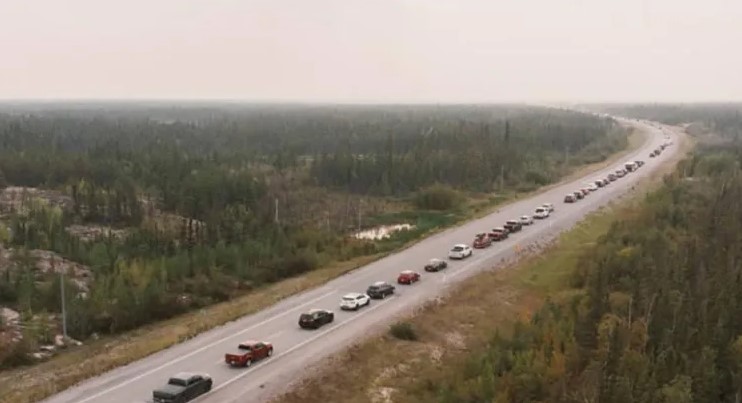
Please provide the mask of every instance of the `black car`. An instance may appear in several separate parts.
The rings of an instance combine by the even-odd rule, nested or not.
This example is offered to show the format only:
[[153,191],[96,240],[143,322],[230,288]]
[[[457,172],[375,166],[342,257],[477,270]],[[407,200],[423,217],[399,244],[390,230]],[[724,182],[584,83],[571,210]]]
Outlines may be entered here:
[[210,391],[212,387],[213,382],[210,376],[205,374],[199,374],[183,372],[171,377],[166,385],[153,391],[153,401],[156,403],[184,403],[194,399],[201,395]]
[[301,314],[299,320],[299,327],[307,329],[316,329],[326,324],[330,323],[334,321],[334,312],[329,310],[319,309],[313,309],[308,312]]
[[443,260],[433,258],[435,259],[431,259],[424,267],[425,272],[436,272],[444,269],[447,268],[447,262]]
[[389,295],[391,295],[394,293],[395,287],[388,283],[381,281],[373,284],[367,288],[366,294],[370,297],[376,299],[382,299]]
[[505,230],[506,229],[511,233],[517,232],[521,230],[522,226],[519,221],[515,220],[507,220],[504,226]]

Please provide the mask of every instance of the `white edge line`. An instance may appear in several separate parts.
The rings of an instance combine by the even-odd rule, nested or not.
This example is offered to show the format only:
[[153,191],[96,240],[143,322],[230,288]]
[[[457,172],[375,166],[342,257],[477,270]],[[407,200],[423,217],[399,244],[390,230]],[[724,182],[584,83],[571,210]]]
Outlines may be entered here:
[[327,329],[275,356],[270,360],[259,366],[251,368],[232,378],[221,384],[217,387],[213,388],[211,392],[201,396],[205,397],[208,396],[225,387],[237,380],[247,375],[255,368],[261,368],[274,362],[286,355],[321,337],[350,323],[370,312],[397,298],[398,297],[394,296],[374,305],[345,321],[339,323],[335,326]]
[[112,391],[118,389],[153,373],[183,360],[234,337],[252,330],[257,327],[286,315],[296,310],[337,292],[334,290],[329,292],[295,307],[289,309],[277,315],[237,332],[208,344],[187,354],[182,355],[175,359],[138,375],[118,384],[79,401],[76,403],[84,403],[99,397]]

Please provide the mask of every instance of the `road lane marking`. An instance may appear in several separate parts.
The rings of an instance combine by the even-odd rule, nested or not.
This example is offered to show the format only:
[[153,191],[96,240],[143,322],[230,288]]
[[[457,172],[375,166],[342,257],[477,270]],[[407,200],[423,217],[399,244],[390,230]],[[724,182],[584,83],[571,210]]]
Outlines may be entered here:
[[[260,338],[260,341],[272,343],[271,339],[272,340],[279,336],[281,334],[285,332],[285,330],[281,330],[281,331],[276,332],[266,337],[262,338]],[[217,365],[221,363],[225,363],[225,358],[221,358],[214,364]]]
[[[106,389],[84,399],[78,401],[78,403],[84,403],[90,401],[119,388],[127,385],[153,373],[183,360],[234,337],[240,335],[281,317],[285,316],[294,311],[305,306],[336,293],[336,289],[295,307],[290,308],[283,312],[277,315],[228,336],[215,341],[189,353],[182,355],[175,359],[131,378],[119,384]],[[180,343],[174,346],[180,345]]]
[[262,365],[245,370],[240,374],[228,380],[217,387],[212,389],[208,394],[202,395],[204,398],[225,387],[237,380],[247,375],[255,368],[261,368],[274,362],[275,362],[282,357],[302,347],[307,344],[312,342],[328,333],[336,330],[358,319],[391,301],[395,300],[398,297],[394,296],[373,305],[369,308],[355,315],[349,319],[323,331],[289,349],[279,354],[274,356],[272,360],[261,363]]

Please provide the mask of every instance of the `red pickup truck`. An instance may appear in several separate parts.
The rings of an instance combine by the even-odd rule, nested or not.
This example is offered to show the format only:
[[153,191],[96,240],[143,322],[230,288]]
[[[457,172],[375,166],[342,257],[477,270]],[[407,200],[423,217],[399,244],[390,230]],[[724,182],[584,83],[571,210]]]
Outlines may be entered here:
[[255,341],[250,340],[242,343],[238,346],[236,353],[229,353],[225,354],[225,361],[228,365],[235,366],[250,367],[254,361],[258,361],[271,356],[273,352],[273,348],[272,343]]

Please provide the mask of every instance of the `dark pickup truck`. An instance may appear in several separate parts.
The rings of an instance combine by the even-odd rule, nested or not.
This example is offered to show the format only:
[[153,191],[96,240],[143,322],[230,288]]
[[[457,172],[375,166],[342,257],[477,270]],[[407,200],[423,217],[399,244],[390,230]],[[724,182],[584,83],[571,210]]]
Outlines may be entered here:
[[205,374],[185,373],[186,372],[177,374],[169,379],[167,385],[153,391],[153,401],[156,403],[184,403],[194,399],[199,396],[208,392],[211,390],[213,381],[209,375]]
[[504,228],[508,230],[511,233],[517,232],[521,230],[522,226],[518,220],[509,220],[504,224]]

